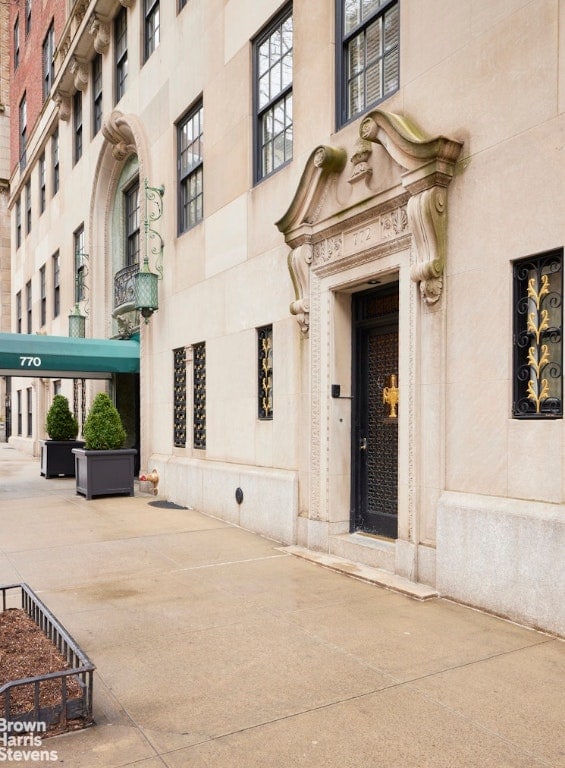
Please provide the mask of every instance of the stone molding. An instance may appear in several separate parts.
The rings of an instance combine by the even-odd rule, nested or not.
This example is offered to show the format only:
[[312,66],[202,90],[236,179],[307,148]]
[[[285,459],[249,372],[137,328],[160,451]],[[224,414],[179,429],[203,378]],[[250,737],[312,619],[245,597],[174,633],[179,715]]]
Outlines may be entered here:
[[87,89],[89,73],[88,67],[88,63],[76,57],[72,57],[70,67],[70,71],[74,77],[74,85],[77,90],[83,92]]
[[68,93],[58,90],[52,95],[52,99],[57,106],[59,119],[63,120],[65,122],[69,120],[71,115],[72,99]]
[[127,118],[123,113],[118,110],[114,110],[103,123],[102,129],[102,133],[105,139],[113,146],[112,153],[114,159],[120,162],[126,159],[128,156],[137,152],[136,142],[131,124],[131,117]]
[[[322,210],[346,165],[347,151],[340,147],[319,146],[310,155],[289,209],[276,225],[292,250],[288,257],[288,266],[296,295],[289,309],[297,318],[302,334],[308,334],[310,309],[309,286],[310,270],[343,261],[343,266],[350,261],[352,254],[370,251],[394,239],[412,235],[418,256],[411,268],[411,278],[419,284],[424,304],[433,305],[441,296],[446,255],[447,215],[447,188],[453,175],[462,144],[442,136],[429,137],[408,119],[403,116],[376,110],[365,117],[360,125],[360,135],[350,159],[354,169],[347,182],[356,186],[363,179],[367,186],[374,172],[369,163],[373,144],[380,144],[402,170],[399,188],[395,198],[381,203],[376,199],[373,209],[366,215],[367,205],[360,214],[352,212],[348,220],[340,216],[339,223],[331,222],[324,232],[320,226]],[[368,223],[365,229],[354,229],[360,226],[363,215]],[[343,213],[339,209],[334,212],[336,216]],[[354,242],[347,242],[350,233]]]
[[106,19],[95,13],[92,18],[88,30],[90,34],[94,37],[94,47],[98,54],[105,54],[109,47],[111,36],[111,25]]

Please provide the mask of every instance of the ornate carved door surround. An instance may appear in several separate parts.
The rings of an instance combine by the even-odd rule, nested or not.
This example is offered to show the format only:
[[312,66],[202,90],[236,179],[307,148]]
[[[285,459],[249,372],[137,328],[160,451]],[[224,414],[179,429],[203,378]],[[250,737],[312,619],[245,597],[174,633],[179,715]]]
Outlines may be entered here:
[[[407,118],[375,109],[362,120],[354,147],[319,146],[311,153],[288,211],[276,224],[290,248],[288,264],[295,295],[289,310],[297,319],[303,340],[309,347],[309,383],[303,388],[310,393],[308,412],[301,414],[301,422],[309,425],[309,439],[301,451],[302,477],[309,477],[301,489],[301,508],[307,510],[298,527],[299,543],[323,551],[332,551],[331,536],[348,531],[350,509],[339,509],[332,477],[333,444],[340,439],[334,420],[330,392],[334,368],[332,353],[337,293],[369,288],[369,278],[400,279],[400,296],[405,308],[400,317],[400,342],[405,348],[405,375],[400,378],[401,397],[407,405],[399,413],[399,456],[404,469],[399,478],[402,500],[399,506],[399,526],[394,571],[418,581],[418,548],[423,543],[433,547],[435,536],[435,502],[443,484],[443,455],[441,427],[444,378],[442,349],[444,332],[442,292],[446,254],[447,216],[447,191],[463,144],[443,136],[429,137]],[[420,385],[420,361],[424,359],[434,370],[425,377],[428,388]],[[410,288],[411,281],[419,286],[419,292]]]

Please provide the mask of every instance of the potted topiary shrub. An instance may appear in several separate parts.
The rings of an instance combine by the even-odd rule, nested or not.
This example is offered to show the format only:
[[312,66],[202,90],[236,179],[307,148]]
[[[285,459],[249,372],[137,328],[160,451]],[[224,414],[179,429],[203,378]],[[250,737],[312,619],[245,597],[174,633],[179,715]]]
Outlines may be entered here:
[[75,475],[75,459],[71,449],[84,446],[84,441],[77,441],[79,426],[76,419],[70,410],[67,398],[62,395],[56,394],[46,416],[45,429],[50,439],[40,441],[40,474],[47,479],[54,477]]
[[127,437],[119,414],[107,393],[98,393],[95,398],[83,426],[84,448],[72,449],[75,457],[76,492],[91,500],[95,496],[125,494],[134,496],[134,458],[137,452],[135,449],[122,448]]

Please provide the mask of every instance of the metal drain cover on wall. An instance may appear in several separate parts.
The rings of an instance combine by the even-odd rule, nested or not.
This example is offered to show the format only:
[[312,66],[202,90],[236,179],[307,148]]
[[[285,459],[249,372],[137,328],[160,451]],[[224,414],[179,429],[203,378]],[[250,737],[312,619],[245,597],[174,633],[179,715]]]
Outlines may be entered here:
[[153,501],[149,502],[149,505],[154,507],[166,509],[173,509],[184,510],[188,509],[187,507],[178,505],[172,502],[161,500],[157,501]]

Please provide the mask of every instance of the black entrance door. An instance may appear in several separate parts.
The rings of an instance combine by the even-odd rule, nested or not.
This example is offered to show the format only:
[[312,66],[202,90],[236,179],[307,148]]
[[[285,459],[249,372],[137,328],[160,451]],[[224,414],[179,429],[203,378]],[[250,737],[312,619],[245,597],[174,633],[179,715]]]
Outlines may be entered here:
[[129,448],[135,448],[137,451],[134,461],[134,470],[137,475],[140,468],[140,420],[139,387],[139,374],[133,374],[117,373],[114,378],[115,396],[115,404],[122,420],[122,423],[127,434],[126,442],[124,447]]
[[396,539],[398,532],[398,293],[398,284],[394,283],[379,290],[353,295],[354,343],[355,414],[352,455],[353,479],[352,529]]

